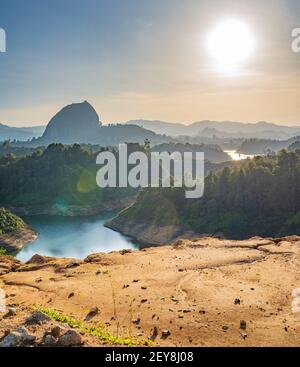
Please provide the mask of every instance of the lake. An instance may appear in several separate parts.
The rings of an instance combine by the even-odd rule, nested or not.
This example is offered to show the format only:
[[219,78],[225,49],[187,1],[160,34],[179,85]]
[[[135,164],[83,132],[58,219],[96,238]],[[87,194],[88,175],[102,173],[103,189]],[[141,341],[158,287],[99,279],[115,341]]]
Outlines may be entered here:
[[247,155],[236,153],[238,152],[234,150],[232,151],[225,151],[225,153],[227,153],[232,159],[232,160],[236,161],[250,159],[252,159],[256,156],[254,155]]
[[104,226],[105,222],[113,217],[112,215],[100,215],[95,217],[64,217],[42,216],[34,216],[24,218],[28,225],[36,231],[39,236],[37,240],[27,245],[20,251],[16,257],[22,261],[27,261],[35,254],[39,254],[44,256],[83,259],[87,256],[92,253],[116,251],[124,249],[137,249],[138,247],[132,240]]

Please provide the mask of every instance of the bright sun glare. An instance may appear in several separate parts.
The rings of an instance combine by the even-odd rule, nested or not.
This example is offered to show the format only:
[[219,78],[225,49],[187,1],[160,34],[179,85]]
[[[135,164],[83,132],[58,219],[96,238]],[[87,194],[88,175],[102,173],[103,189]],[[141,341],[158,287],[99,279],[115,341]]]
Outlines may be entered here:
[[255,40],[254,35],[250,27],[243,21],[233,19],[229,19],[218,24],[209,34],[207,38],[206,45],[209,54],[214,60],[216,64],[216,68],[221,72],[225,74],[238,74],[244,63],[249,59],[255,48]]

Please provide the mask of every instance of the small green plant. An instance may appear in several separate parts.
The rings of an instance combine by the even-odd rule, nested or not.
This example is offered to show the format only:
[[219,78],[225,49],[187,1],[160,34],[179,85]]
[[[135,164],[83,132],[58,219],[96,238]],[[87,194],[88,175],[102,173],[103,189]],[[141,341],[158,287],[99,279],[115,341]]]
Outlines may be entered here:
[[26,225],[23,220],[4,208],[0,207],[0,235],[10,233],[26,227]]
[[57,311],[46,308],[38,308],[35,309],[43,313],[52,319],[52,320],[66,324],[72,328],[80,330],[82,332],[98,337],[102,342],[116,345],[125,346],[151,346],[151,340],[136,340],[130,337],[123,337],[115,336],[104,330],[101,325],[95,325],[91,326],[86,324],[82,321],[74,318],[70,316],[65,316],[61,314]]
[[0,256],[6,256],[7,255],[7,251],[3,248],[1,246],[0,251]]

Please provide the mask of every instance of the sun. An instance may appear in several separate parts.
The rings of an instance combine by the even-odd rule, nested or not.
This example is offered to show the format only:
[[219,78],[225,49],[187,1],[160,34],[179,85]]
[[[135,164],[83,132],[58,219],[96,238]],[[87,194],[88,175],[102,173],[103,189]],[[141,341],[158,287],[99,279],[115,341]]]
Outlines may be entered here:
[[255,50],[255,39],[254,34],[249,25],[241,20],[233,19],[228,19],[219,23],[207,36],[206,45],[207,51],[214,61],[216,68],[220,71],[227,74],[235,74],[239,72],[244,63],[248,60]]

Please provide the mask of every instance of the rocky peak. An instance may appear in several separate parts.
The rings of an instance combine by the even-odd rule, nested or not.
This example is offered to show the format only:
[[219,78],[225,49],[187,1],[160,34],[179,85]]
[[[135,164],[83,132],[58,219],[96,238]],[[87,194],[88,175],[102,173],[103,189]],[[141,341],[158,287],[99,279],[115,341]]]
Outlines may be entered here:
[[86,101],[79,103],[74,103],[65,107],[56,114],[50,121],[42,138],[46,143],[59,142],[67,144],[76,143],[84,143],[88,141],[90,137],[99,132],[100,122],[98,114],[90,103]]

